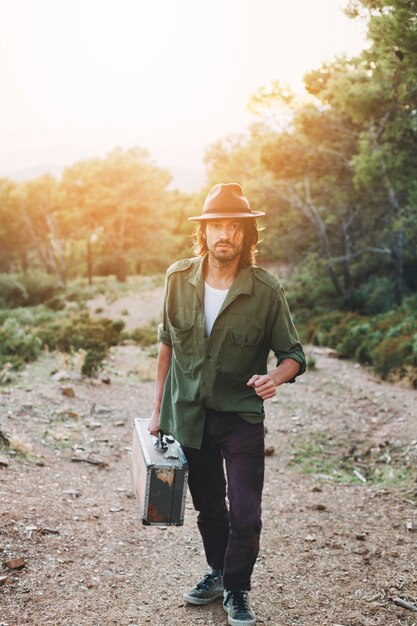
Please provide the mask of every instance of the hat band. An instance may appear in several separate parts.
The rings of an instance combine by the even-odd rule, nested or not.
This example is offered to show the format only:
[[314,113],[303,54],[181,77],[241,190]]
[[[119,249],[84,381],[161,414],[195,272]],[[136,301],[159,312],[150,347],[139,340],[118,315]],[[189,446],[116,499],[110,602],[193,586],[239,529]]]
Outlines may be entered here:
[[204,215],[209,213],[213,213],[216,214],[221,212],[224,213],[246,213],[251,214],[252,212],[251,210],[245,207],[245,208],[241,207],[243,208],[238,207],[240,208],[212,208],[204,210],[203,213]]

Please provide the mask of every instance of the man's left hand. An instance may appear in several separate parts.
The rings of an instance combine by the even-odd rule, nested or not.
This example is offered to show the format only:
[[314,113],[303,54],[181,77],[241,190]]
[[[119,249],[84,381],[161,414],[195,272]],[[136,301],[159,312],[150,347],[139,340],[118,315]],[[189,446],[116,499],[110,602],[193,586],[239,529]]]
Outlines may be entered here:
[[275,396],[275,392],[276,384],[270,374],[266,374],[264,375],[253,375],[247,383],[247,385],[253,387],[256,393],[262,400],[266,400],[271,398]]

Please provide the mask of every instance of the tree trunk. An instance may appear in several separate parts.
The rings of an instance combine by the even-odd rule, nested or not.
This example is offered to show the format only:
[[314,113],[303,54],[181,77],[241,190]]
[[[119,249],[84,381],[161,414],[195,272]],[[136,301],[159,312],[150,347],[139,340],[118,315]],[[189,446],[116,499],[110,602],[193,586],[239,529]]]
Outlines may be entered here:
[[344,294],[337,275],[333,266],[332,257],[329,240],[327,235],[326,226],[321,218],[312,201],[310,187],[310,181],[307,175],[304,180],[304,187],[305,199],[300,198],[295,186],[292,185],[290,195],[293,202],[302,212],[313,225],[322,249],[322,258],[325,262],[326,271],[335,291],[336,295],[343,297]]
[[394,261],[395,272],[394,285],[394,292],[395,302],[399,307],[402,303],[403,297],[403,259],[404,237],[403,231],[398,231],[393,234],[392,257]]
[[124,257],[120,254],[118,254],[116,258],[116,277],[119,282],[126,282],[127,275],[127,271],[126,264]]

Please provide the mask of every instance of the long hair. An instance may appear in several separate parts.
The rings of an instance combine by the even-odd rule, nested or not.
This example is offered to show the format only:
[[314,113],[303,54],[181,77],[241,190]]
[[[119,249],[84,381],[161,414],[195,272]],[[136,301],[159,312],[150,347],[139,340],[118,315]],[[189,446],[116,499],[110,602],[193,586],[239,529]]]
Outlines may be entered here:
[[[255,219],[244,219],[238,220],[243,226],[244,236],[240,261],[240,267],[246,267],[255,264],[258,251],[256,247],[259,239],[259,233]],[[198,222],[193,231],[192,236],[192,240],[194,244],[193,250],[196,256],[204,256],[208,251],[206,239],[203,235],[205,234],[205,222],[203,220]]]

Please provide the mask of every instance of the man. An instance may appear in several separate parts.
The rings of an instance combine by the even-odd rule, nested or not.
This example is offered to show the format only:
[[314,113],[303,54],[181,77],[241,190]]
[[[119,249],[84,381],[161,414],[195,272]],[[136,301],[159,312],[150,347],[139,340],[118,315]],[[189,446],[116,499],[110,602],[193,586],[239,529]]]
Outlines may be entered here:
[[[212,568],[196,586],[183,596],[191,604],[204,605],[223,595],[230,626],[254,626],[256,617],[248,601],[252,571],[258,554],[261,525],[261,501],[264,473],[264,400],[274,397],[276,387],[305,372],[305,357],[292,321],[282,288],[276,278],[254,264],[258,234],[255,219],[265,213],[253,211],[239,184],[215,184],[206,198],[201,215],[189,218],[198,222],[195,232],[196,258],[178,261],[168,269],[162,320],[158,332],[160,343],[157,365],[155,402],[149,429],[154,435],[160,429],[173,435],[182,445],[189,464],[189,485],[208,564]],[[277,358],[277,367],[267,374],[267,357],[272,348]],[[223,466],[226,466],[228,507],[226,503],[226,482]]]

